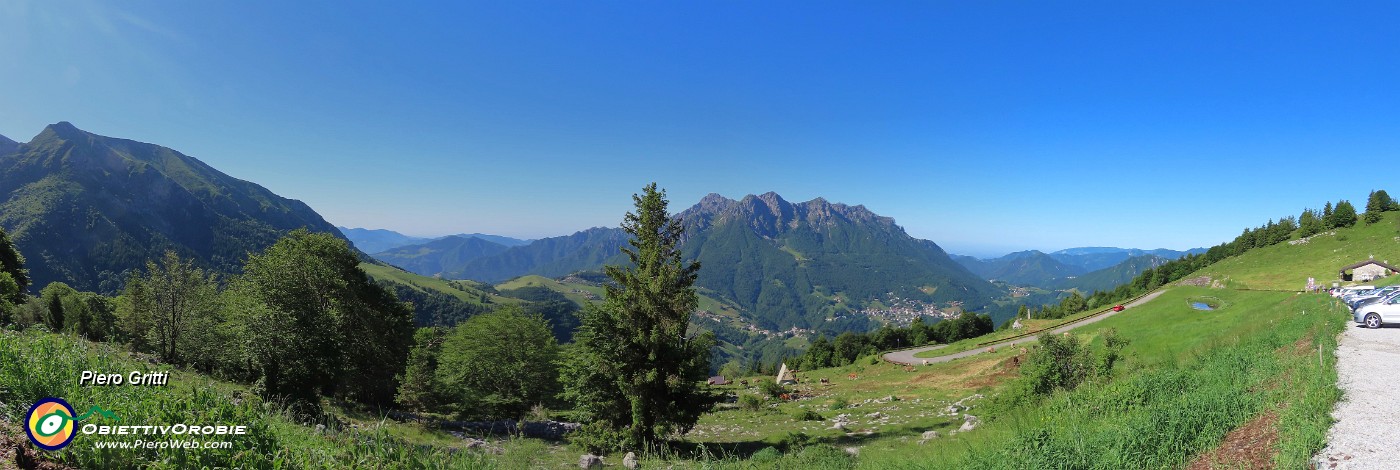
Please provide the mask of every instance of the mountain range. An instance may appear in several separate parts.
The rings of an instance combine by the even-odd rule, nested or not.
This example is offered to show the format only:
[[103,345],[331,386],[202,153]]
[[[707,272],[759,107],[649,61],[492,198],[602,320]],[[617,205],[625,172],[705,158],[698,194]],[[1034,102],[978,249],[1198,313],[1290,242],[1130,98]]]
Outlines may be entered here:
[[943,305],[957,301],[972,309],[984,306],[1004,292],[957,264],[936,243],[911,237],[891,218],[880,216],[861,206],[851,206],[819,199],[790,204],[774,192],[734,200],[712,193],[678,215],[687,232],[680,248],[686,256],[702,262],[697,285],[738,303],[771,327],[797,326],[811,328],[853,312],[879,307],[897,299]]
[[1201,254],[1205,252],[1206,248],[1195,248],[1184,251],[1165,249],[1141,250],[1143,249],[1107,247],[1080,247],[1061,250],[1050,253],[1050,256],[1063,263],[1081,268],[1087,272],[1099,270],[1120,264],[1130,258],[1150,255],[1159,257],[1169,260],[1177,259],[1189,254]]
[[355,247],[366,253],[379,253],[405,246],[421,244],[450,237],[477,238],[508,247],[526,245],[533,241],[503,236],[477,233],[466,233],[434,238],[417,237],[405,235],[391,230],[383,229],[350,228],[339,226],[337,228],[353,243]]
[[1082,247],[1061,250],[1047,254],[1036,250],[1031,250],[1011,253],[998,258],[982,259],[968,256],[952,255],[955,261],[985,279],[1001,281],[1014,285],[1055,289],[1106,290],[1128,281],[1141,272],[1186,255],[1203,253],[1205,249],[1199,248],[1183,251],[1163,249],[1148,250],[1107,247]]
[[[864,207],[833,203],[820,198],[801,203],[791,203],[772,192],[735,200],[712,193],[677,215],[687,230],[680,247],[685,256],[702,262],[697,286],[716,296],[739,304],[763,327],[776,329],[822,326],[833,320],[899,298],[934,304],[962,303],[968,306],[983,306],[1003,292],[952,261],[935,243],[910,237],[892,219],[876,215]],[[557,277],[627,262],[620,251],[628,236],[618,228],[594,228],[567,236],[542,239],[489,254],[478,243],[468,256],[439,242],[401,247],[374,255],[379,259],[425,275],[439,275],[445,278],[497,282],[525,275]]]
[[[384,230],[337,228],[302,202],[281,197],[256,184],[226,175],[194,158],[163,146],[92,134],[63,122],[51,125],[25,144],[0,136],[0,223],[28,259],[35,290],[57,280],[79,289],[110,293],[119,290],[129,273],[170,249],[220,273],[236,274],[249,253],[264,249],[290,230],[305,228],[347,239],[379,260],[425,276],[482,281],[490,284],[446,283],[444,290],[430,291],[411,287],[429,282],[377,270],[377,280],[411,286],[400,290],[425,297],[417,302],[436,305],[455,319],[481,310],[493,294],[490,285],[528,274],[556,278],[628,262],[620,250],[629,238],[620,228],[592,228],[565,236],[528,240],[474,233],[427,239]],[[1007,292],[987,279],[1065,289],[1073,281],[1106,285],[1161,262],[1149,254],[1171,259],[1183,252],[1098,248],[1071,249],[1049,254],[1029,250],[993,260],[951,257],[934,242],[911,237],[895,221],[860,206],[829,202],[821,198],[792,203],[773,192],[734,199],[711,193],[676,215],[686,229],[680,248],[686,257],[702,263],[696,286],[711,299],[734,306],[750,322],[770,331],[797,328],[837,330],[869,328],[872,315],[890,312],[892,306],[924,313],[989,308]],[[1093,271],[1117,266],[1122,269],[1093,276]]]
[[65,121],[48,126],[26,144],[0,138],[0,223],[27,259],[35,291],[57,280],[79,289],[109,293],[120,289],[128,273],[169,249],[222,273],[238,272],[248,253],[262,250],[289,231],[302,227],[343,237],[342,233],[302,202],[277,195],[257,184],[231,177],[190,156],[162,146],[93,134],[79,129]]
[[1116,265],[1069,278],[1064,278],[1048,283],[1047,287],[1060,290],[1075,289],[1086,293],[1096,291],[1107,291],[1129,282],[1135,277],[1148,269],[1152,269],[1167,263],[1170,259],[1150,253],[1138,256],[1131,257]]
[[475,237],[449,236],[416,245],[406,245],[373,254],[374,258],[415,273],[430,276],[458,277],[452,275],[468,262],[486,256],[498,254],[508,250],[507,246]]

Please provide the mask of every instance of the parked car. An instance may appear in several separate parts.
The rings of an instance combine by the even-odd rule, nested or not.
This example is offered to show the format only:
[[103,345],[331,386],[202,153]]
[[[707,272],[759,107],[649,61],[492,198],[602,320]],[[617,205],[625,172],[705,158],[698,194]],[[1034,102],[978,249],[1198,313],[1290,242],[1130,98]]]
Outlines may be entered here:
[[1369,328],[1380,328],[1382,325],[1392,323],[1400,323],[1400,297],[1393,297],[1388,300],[1363,306],[1355,311],[1353,315],[1355,323],[1364,325]]
[[1126,308],[1124,306],[1120,304],[1121,305],[1115,305],[1112,309],[1113,311],[1118,312],[1122,311]]
[[1359,300],[1349,304],[1353,312],[1362,307],[1373,304],[1388,301],[1400,295],[1400,290],[1396,290],[1379,297],[1373,297]]
[[1341,299],[1345,302],[1349,303],[1359,298],[1376,294],[1381,291],[1382,288],[1373,288],[1371,289],[1355,291],[1342,296]]
[[1349,286],[1335,289],[1332,291],[1331,295],[1339,298],[1349,294],[1365,290],[1370,290],[1376,288],[1373,286]]
[[1354,310],[1361,304],[1366,301],[1386,297],[1400,289],[1400,286],[1388,286],[1352,295],[1347,303],[1350,308]]

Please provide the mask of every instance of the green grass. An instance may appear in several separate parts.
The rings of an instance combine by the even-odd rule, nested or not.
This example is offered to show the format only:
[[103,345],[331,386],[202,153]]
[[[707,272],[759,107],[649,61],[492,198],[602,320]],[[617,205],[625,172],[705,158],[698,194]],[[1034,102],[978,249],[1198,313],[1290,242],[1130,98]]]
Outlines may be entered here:
[[999,330],[987,335],[961,340],[950,344],[946,347],[934,350],[924,351],[914,355],[918,358],[931,358],[989,346],[982,346],[983,343],[996,341],[1036,331],[1051,329],[1102,312],[1105,307],[1098,307],[1058,319],[1033,319],[1021,321],[1023,328],[1014,330],[1009,328]]
[[[1265,412],[1278,412],[1280,441],[1275,462],[1282,468],[1299,468],[1323,445],[1331,408],[1336,399],[1335,337],[1346,322],[1343,310],[1327,296],[1178,288],[1143,306],[1087,327],[1080,334],[1091,337],[1106,328],[1114,328],[1129,341],[1128,359],[1115,379],[1093,382],[1072,392],[1061,392],[1042,402],[999,404],[982,430],[946,440],[943,445],[863,450],[860,468],[1148,468],[1181,466],[1199,454],[1213,449],[1228,432]],[[1229,304],[1225,309],[1207,312],[1190,309],[1184,300],[1208,292]],[[1319,366],[1318,347],[1324,351],[1324,362]]]
[[[567,283],[537,275],[526,275],[496,285],[495,288],[499,291],[513,290],[528,287],[544,287],[559,293],[580,306],[586,305],[591,302],[596,302],[601,300],[604,294],[604,289],[600,286],[596,286],[585,284]],[[590,293],[593,298],[578,292],[576,290]]]
[[374,279],[408,285],[419,291],[430,290],[450,295],[465,302],[476,305],[484,305],[481,301],[481,295],[487,295],[493,303],[504,304],[516,304],[525,302],[520,300],[492,294],[476,288],[474,283],[470,281],[450,281],[421,275],[400,270],[390,267],[368,263],[362,263],[358,266]]
[[[1231,288],[1290,290],[1303,290],[1308,277],[1314,277],[1319,284],[1330,287],[1332,281],[1347,285],[1337,277],[1341,267],[1366,260],[1373,255],[1376,260],[1400,263],[1400,242],[1397,238],[1397,225],[1400,221],[1400,212],[1387,212],[1381,221],[1371,225],[1359,221],[1355,227],[1338,229],[1335,235],[1317,234],[1304,244],[1290,245],[1286,242],[1253,250],[1244,255],[1223,260],[1202,270],[1196,275],[1206,275],[1226,282]],[[1380,284],[1392,284],[1400,281],[1393,276]]]
[[163,387],[131,386],[78,386],[78,379],[84,370],[118,373],[153,370],[172,370],[169,366],[138,361],[112,346],[32,329],[24,333],[0,330],[0,429],[12,439],[25,440],[21,423],[31,404],[44,397],[61,397],[82,413],[95,404],[114,413],[121,421],[95,417],[79,424],[160,426],[184,424],[248,426],[248,434],[213,438],[180,437],[200,442],[229,441],[233,448],[224,450],[113,450],[96,448],[97,441],[127,442],[161,440],[141,435],[77,435],[69,447],[42,456],[80,468],[189,468],[212,467],[271,468],[461,468],[468,469],[527,468],[558,459],[541,440],[517,439],[500,442],[502,456],[458,449],[461,442],[442,432],[413,425],[335,412],[318,420],[325,428],[318,430],[315,422],[302,423],[288,416],[278,404],[261,401],[243,386],[215,380],[187,371],[173,370],[171,384]]
[[[544,287],[559,293],[581,306],[593,302],[601,302],[604,295],[604,289],[600,286],[578,283],[570,283],[537,275],[526,275],[495,285],[496,290],[502,291],[530,287]],[[701,290],[698,294],[698,308],[722,316],[733,318],[741,318],[741,313],[743,309],[732,302],[720,299]],[[592,298],[581,293],[575,291],[591,292]]]

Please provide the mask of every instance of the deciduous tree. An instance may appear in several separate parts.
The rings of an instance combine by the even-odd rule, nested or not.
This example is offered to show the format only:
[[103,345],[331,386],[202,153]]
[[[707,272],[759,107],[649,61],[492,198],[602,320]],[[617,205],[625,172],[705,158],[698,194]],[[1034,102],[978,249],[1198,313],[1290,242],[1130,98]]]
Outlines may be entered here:
[[132,279],[123,293],[129,300],[132,311],[128,313],[135,318],[148,319],[149,327],[145,334],[149,335],[149,343],[164,361],[175,363],[181,362],[186,335],[193,320],[206,318],[214,314],[217,309],[218,284],[213,275],[196,266],[192,259],[183,259],[172,251],[167,251],[159,261],[147,261],[145,272],[137,275]]
[[28,271],[24,266],[25,260],[4,230],[0,227],[0,272],[8,273],[16,288],[2,293],[10,304],[17,305],[25,303],[27,290],[30,284],[30,280],[28,276]]
[[439,380],[450,393],[449,399],[455,404],[459,415],[471,418],[516,419],[526,414],[532,406],[547,403],[558,391],[558,368],[556,364],[559,348],[547,322],[540,315],[527,315],[519,307],[507,307],[496,311],[475,316],[454,328],[443,343],[437,375]]
[[227,302],[230,315],[237,315],[241,335],[245,336],[245,351],[257,389],[265,396],[287,399],[296,404],[314,408],[320,392],[371,404],[386,404],[392,400],[412,342],[412,310],[370,279],[358,266],[359,260],[344,241],[329,235],[302,230],[293,231],[260,254],[251,255],[242,276],[230,289]]

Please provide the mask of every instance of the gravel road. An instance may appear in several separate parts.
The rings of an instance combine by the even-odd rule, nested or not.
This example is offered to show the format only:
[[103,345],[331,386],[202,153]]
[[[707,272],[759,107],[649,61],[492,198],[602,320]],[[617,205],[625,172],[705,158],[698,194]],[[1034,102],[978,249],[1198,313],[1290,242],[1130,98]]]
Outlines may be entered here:
[[1339,386],[1343,391],[1343,397],[1336,405],[1332,413],[1335,423],[1328,433],[1328,445],[1317,458],[1322,469],[1400,469],[1400,415],[1394,406],[1400,402],[1400,335],[1400,327],[1393,325],[1378,329],[1367,329],[1350,322],[1342,335],[1337,349]]
[[[962,352],[930,358],[916,358],[915,354],[926,351],[939,349],[948,346],[944,345],[932,346],[896,351],[885,354],[883,358],[888,361],[907,365],[930,364],[945,362],[968,357],[987,352],[987,347],[1000,348],[1009,347],[1037,340],[1037,335],[1017,339],[1012,341],[993,344]],[[1079,327],[1097,322],[1123,312],[1152,300],[1164,292],[1166,290],[1158,290],[1125,305],[1125,310],[1117,312],[1110,312],[1053,329],[1051,334],[1059,334]]]

